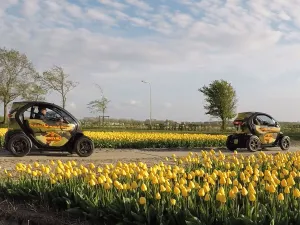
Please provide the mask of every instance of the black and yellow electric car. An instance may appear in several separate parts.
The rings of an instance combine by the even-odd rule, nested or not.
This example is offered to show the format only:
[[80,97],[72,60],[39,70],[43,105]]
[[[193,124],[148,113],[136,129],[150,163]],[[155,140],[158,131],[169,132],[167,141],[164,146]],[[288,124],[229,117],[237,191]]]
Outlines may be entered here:
[[13,102],[12,106],[9,112],[8,118],[9,116],[8,130],[5,135],[4,144],[4,148],[11,152],[14,156],[21,157],[25,156],[31,152],[31,150],[36,150],[41,152],[46,151],[53,151],[68,152],[72,154],[75,153],[81,157],[89,157],[94,151],[94,143],[90,138],[84,135],[80,127],[80,122],[71,114],[66,110],[59,106],[52,103],[37,101],[21,101],[19,102]]
[[239,148],[246,148],[250,151],[254,152],[261,149],[272,147],[279,147],[283,150],[288,150],[291,144],[290,138],[282,133],[279,123],[275,119],[269,115],[265,113],[259,112],[241,112],[243,113],[238,113],[236,118],[234,119],[233,123],[236,129],[235,133],[228,136],[227,138],[226,145],[227,149],[233,151]]

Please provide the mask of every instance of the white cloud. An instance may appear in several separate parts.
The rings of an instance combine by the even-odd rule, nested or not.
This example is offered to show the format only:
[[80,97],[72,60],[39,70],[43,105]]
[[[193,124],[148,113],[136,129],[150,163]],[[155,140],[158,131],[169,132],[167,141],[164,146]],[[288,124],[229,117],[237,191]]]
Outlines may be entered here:
[[40,9],[39,2],[40,4],[39,0],[29,0],[31,1],[25,0],[23,3],[23,7],[22,11],[23,15],[26,15],[24,16],[30,17],[36,14]]
[[133,24],[138,26],[145,27],[149,25],[150,23],[147,21],[141,18],[134,17],[130,17],[128,20],[132,22]]
[[164,105],[167,109],[168,108],[172,107],[172,103],[168,102],[164,103]]
[[152,6],[151,8],[145,1],[141,0],[125,0],[125,2],[131,5],[141,9],[144,10],[149,11],[147,10],[152,10]]
[[98,0],[101,4],[105,5],[110,6],[117,9],[122,9],[126,8],[126,5],[117,1],[109,0]]
[[170,19],[176,24],[180,27],[183,28],[185,28],[191,24],[192,24],[193,20],[193,19],[190,15],[179,12],[176,12],[173,16],[172,14]]
[[135,100],[130,100],[129,104],[131,105],[135,105],[139,104],[139,102]]
[[66,10],[72,17],[79,18],[83,19],[84,18],[82,10],[79,6],[69,3],[68,3],[66,7],[65,8]]
[[288,16],[286,12],[282,11],[278,14],[278,15],[280,19],[285,20],[289,20],[287,21],[291,20],[291,17],[289,15]]
[[60,6],[59,3],[56,2],[51,0],[45,0],[44,3],[46,6],[48,11],[52,12],[56,12],[57,13],[61,10],[62,10],[61,4]]
[[111,25],[115,23],[115,21],[111,16],[107,15],[103,12],[99,11],[101,10],[93,9],[89,9],[87,12],[87,14],[90,18],[101,21],[102,22],[106,24]]
[[5,14],[6,9],[10,7],[11,6],[16,5],[18,2],[18,0],[8,0],[4,1],[0,1],[0,18],[2,15],[6,15]]
[[76,103],[72,102],[68,105],[71,107],[69,108],[76,109]]

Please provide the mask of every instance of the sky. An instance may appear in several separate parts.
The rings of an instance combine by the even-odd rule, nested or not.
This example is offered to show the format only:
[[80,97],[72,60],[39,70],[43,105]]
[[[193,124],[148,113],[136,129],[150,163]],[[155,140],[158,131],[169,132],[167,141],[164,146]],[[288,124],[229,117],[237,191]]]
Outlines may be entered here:
[[[67,97],[67,109],[77,117],[93,116],[86,107],[90,101],[100,98],[100,92],[94,84],[99,84],[110,101],[106,115],[115,118],[149,119],[149,85],[142,83],[141,79],[151,83],[152,91],[152,119],[170,119],[180,121],[203,121],[210,120],[203,107],[205,97],[197,90],[215,80],[224,79],[231,83],[236,91],[238,99],[237,111],[260,111],[265,112],[282,121],[300,121],[300,0],[254,0],[248,1],[236,0],[65,0],[0,0],[0,47],[13,48],[27,55],[39,72],[49,69],[54,65],[62,66],[72,80],[80,83]],[[47,101],[60,104],[60,97],[53,93],[47,97]]]

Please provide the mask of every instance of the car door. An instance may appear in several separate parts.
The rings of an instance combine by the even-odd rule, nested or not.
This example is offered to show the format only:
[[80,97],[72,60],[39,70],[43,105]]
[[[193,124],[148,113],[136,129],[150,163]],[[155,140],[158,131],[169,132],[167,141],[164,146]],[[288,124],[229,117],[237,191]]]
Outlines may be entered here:
[[280,131],[280,127],[277,124],[275,120],[271,117],[267,115],[263,114],[260,114],[255,117],[254,119],[256,120],[256,130],[260,139],[262,144],[273,144],[277,138],[278,135]]
[[[59,109],[51,105],[43,107],[46,108],[46,114],[44,119],[39,119],[34,116],[28,121],[29,129],[33,130],[33,134],[36,140],[42,145],[46,147],[60,147],[66,144],[70,139],[75,128],[75,124],[72,118],[67,117],[69,116]],[[38,111],[34,111],[35,115],[37,115]]]

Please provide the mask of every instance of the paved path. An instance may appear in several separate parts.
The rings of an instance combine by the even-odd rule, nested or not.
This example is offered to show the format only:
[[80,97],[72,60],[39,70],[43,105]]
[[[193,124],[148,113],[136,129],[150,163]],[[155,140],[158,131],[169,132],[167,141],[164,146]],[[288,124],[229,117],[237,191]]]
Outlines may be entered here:
[[[41,163],[46,163],[52,160],[62,160],[60,161],[74,160],[80,163],[84,164],[92,162],[98,165],[101,165],[109,163],[116,163],[117,161],[128,162],[132,161],[137,162],[142,161],[148,164],[153,164],[165,159],[165,157],[171,157],[174,153],[178,156],[186,156],[190,152],[200,152],[204,150],[210,151],[210,148],[206,149],[200,148],[202,149],[169,149],[147,150],[123,149],[112,149],[96,150],[92,156],[86,158],[82,158],[76,155],[70,155],[63,153],[33,153],[27,156],[21,158],[17,157],[13,157],[10,153],[4,150],[0,151],[0,165],[2,169],[12,169],[16,163],[20,162],[28,164],[37,161]],[[267,154],[273,154],[279,152],[285,152],[278,148],[271,148],[263,150]],[[253,153],[243,149],[242,149],[237,152],[244,155],[249,155],[253,154]],[[217,151],[221,150],[225,154],[232,154],[232,152],[225,149],[220,149],[216,148],[213,150]],[[292,146],[289,151],[293,152],[300,150],[300,146]]]

